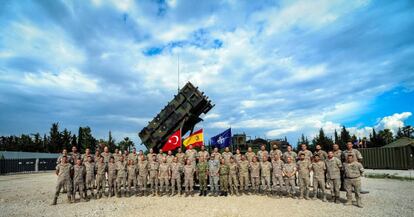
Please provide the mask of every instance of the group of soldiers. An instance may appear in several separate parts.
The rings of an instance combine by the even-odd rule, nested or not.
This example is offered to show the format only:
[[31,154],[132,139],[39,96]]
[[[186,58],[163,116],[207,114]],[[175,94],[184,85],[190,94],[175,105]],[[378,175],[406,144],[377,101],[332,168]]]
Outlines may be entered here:
[[157,155],[151,148],[145,156],[141,150],[137,153],[134,148],[132,153],[116,150],[112,155],[106,146],[103,152],[96,151],[94,156],[88,148],[83,155],[79,154],[75,146],[69,155],[64,149],[57,162],[56,172],[58,180],[52,205],[55,205],[61,190],[66,191],[70,203],[75,201],[76,193],[79,193],[81,200],[98,199],[104,195],[108,197],[117,196],[146,196],[150,193],[154,196],[173,195],[182,195],[182,191],[187,196],[193,196],[195,181],[198,180],[199,188],[199,196],[207,196],[207,183],[209,182],[211,196],[220,196],[248,194],[264,194],[277,197],[285,196],[296,198],[296,182],[299,187],[299,199],[309,199],[311,178],[313,178],[313,199],[317,199],[319,194],[321,201],[327,201],[325,185],[330,186],[332,202],[340,203],[340,194],[341,182],[345,188],[347,199],[345,205],[352,205],[352,191],[355,191],[356,205],[362,207],[360,192],[361,188],[361,177],[363,173],[362,156],[360,152],[353,148],[353,144],[349,142],[346,150],[340,151],[338,144],[333,144],[333,150],[326,153],[318,144],[314,153],[308,150],[306,144],[301,144],[301,150],[297,153],[293,151],[291,146],[287,146],[287,151],[282,153],[276,144],[268,153],[264,144],[256,154],[250,147],[244,155],[238,149],[234,155],[227,146],[221,154],[216,147],[209,153],[203,145],[198,152],[190,145],[184,153],[179,147],[175,155],[169,150],[166,154],[160,149]]

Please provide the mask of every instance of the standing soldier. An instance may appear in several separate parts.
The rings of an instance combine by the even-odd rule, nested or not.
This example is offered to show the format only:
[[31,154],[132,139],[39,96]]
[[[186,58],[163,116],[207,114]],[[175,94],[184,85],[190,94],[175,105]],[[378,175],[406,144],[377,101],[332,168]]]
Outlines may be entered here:
[[311,151],[307,150],[307,145],[305,144],[301,144],[301,150],[298,152],[299,158],[301,154],[305,154],[304,155],[305,160],[311,161],[312,156],[313,156]]
[[222,152],[222,157],[225,161],[226,164],[229,164],[230,162],[231,157],[232,159],[233,154],[230,152],[229,147],[226,147],[223,153]]
[[[196,171],[199,182],[200,189],[200,193],[199,196],[206,196],[207,194],[207,184],[208,168],[208,164],[203,156],[200,156],[199,161],[199,162],[197,165],[197,169]],[[208,152],[207,153],[208,155]]]
[[158,195],[158,177],[159,163],[158,163],[155,155],[152,155],[152,159],[149,163],[149,176],[150,186],[152,194],[152,196],[154,196]]
[[[185,193],[187,197],[190,193],[192,196],[194,181],[194,176],[195,168],[192,164],[192,160],[191,159],[187,159],[186,161],[186,165],[184,167],[184,181]],[[191,148],[190,150],[192,150]]]
[[358,207],[362,208],[363,206],[361,201],[361,197],[360,193],[361,189],[361,177],[364,171],[362,164],[358,162],[354,159],[354,155],[350,154],[347,157],[347,162],[343,165],[345,173],[345,183],[344,183],[346,191],[347,200],[346,205],[352,205],[352,190],[354,190],[357,204]]
[[84,153],[81,158],[83,163],[89,162],[88,161],[88,157],[91,157],[93,161],[93,156],[90,152],[90,150],[88,147],[85,151],[85,155]]
[[155,156],[157,156],[157,160],[160,164],[163,163],[163,159],[165,156],[165,154],[164,154],[162,149],[159,149],[159,153]]
[[273,144],[272,148],[273,148],[270,152],[269,154],[271,159],[273,160],[275,155],[279,155],[279,159],[282,155],[282,152],[278,149],[278,145],[277,144]]
[[309,200],[309,194],[310,174],[310,170],[311,162],[304,156],[307,155],[303,152],[299,154],[300,158],[298,162],[297,163],[299,179],[299,184],[300,194],[299,199],[303,199],[304,194],[305,192],[305,199]]
[[287,146],[287,150],[283,155],[283,159],[285,163],[287,163],[287,159],[289,156],[294,164],[296,162],[297,156],[296,151],[295,153],[292,149],[292,146],[290,145]]
[[236,154],[234,155],[234,159],[237,164],[240,164],[242,156],[243,156],[241,153],[239,148],[236,149]]
[[179,195],[181,195],[181,187],[182,189],[181,182],[181,175],[183,171],[183,165],[179,162],[178,161],[178,157],[175,157],[171,165],[171,190],[172,188],[171,196],[174,196],[175,192],[175,189],[177,189]]
[[187,151],[186,149],[185,155],[186,159],[191,161],[191,164],[194,168],[195,170],[196,162],[196,158],[197,154],[196,150],[194,150],[192,145],[189,145]]
[[102,197],[102,194],[104,190],[105,186],[105,175],[107,167],[105,163],[104,164],[104,159],[101,155],[99,158],[99,162],[96,165],[96,177],[97,193],[98,199]]
[[72,165],[67,162],[67,157],[68,156],[64,155],[61,157],[61,161],[56,167],[56,174],[58,177],[55,194],[53,200],[52,205],[56,205],[57,201],[60,191],[62,187],[66,185],[68,202],[71,203],[72,201],[71,195],[72,183],[71,177],[72,169],[73,169]]
[[211,156],[208,163],[209,171],[210,190],[212,195],[217,196],[218,196],[219,186],[218,188],[219,176],[219,169],[220,165],[219,160],[216,159],[214,151],[211,155]]
[[136,149],[134,146],[133,151],[130,155],[129,153],[127,160],[128,158],[128,164],[130,159],[131,160],[132,160],[135,166],[137,164],[138,160],[138,154],[136,153]]
[[164,193],[168,193],[169,191],[169,180],[171,176],[171,171],[170,166],[167,162],[167,158],[165,157],[164,156],[161,160],[161,164],[159,166],[159,172],[158,176],[160,185],[160,191],[161,197]]
[[100,155],[104,158],[104,163],[107,165],[109,163],[109,159],[110,159],[112,155],[109,151],[108,147],[106,145],[104,148],[104,152]]
[[121,156],[120,161],[119,160],[116,164],[117,178],[117,183],[116,188],[117,186],[116,194],[117,192],[117,197],[121,197],[121,196],[125,197],[126,195],[126,188],[127,164],[124,160],[124,158],[125,157]]
[[262,162],[265,158],[266,160],[267,161],[269,154],[264,144],[262,144],[260,149],[257,153],[257,156],[260,162]]
[[113,155],[115,163],[119,161],[121,155],[122,155],[119,150],[120,149],[115,149],[115,151]]
[[324,161],[321,161],[319,155],[315,155],[314,157],[314,161],[311,165],[311,168],[313,172],[313,182],[314,194],[313,199],[317,199],[318,189],[319,188],[321,189],[322,193],[322,201],[325,202],[326,202],[325,190],[325,176],[326,166]]
[[142,156],[141,154],[141,159],[139,164],[138,165],[138,178],[139,190],[141,191],[141,195],[147,195],[146,187],[147,187],[148,166],[148,162],[143,154]]
[[224,159],[221,159],[221,163],[219,168],[220,180],[220,188],[221,192],[220,196],[227,196],[228,194],[228,190],[229,172],[229,165],[227,164],[226,163]]
[[342,152],[343,163],[347,161],[347,157],[348,155],[352,155],[354,160],[355,160],[361,163],[363,158],[361,154],[357,149],[353,149],[353,146],[352,142],[347,142],[347,149]]
[[241,190],[245,192],[249,191],[248,190],[249,182],[249,163],[244,155],[241,156],[241,160],[239,163],[239,172],[240,190]]
[[142,160],[143,159],[142,157],[143,155],[145,160],[145,156],[142,150],[140,150],[138,154],[138,162],[139,164]]
[[87,158],[87,160],[84,164],[86,172],[86,187],[85,191],[86,197],[88,197],[87,194],[88,190],[90,190],[92,199],[93,198],[95,198],[94,190],[95,174],[95,164],[92,160],[92,156],[90,154]]
[[328,181],[331,183],[331,188],[332,202],[339,203],[341,202],[339,200],[340,196],[341,176],[340,172],[342,167],[341,161],[338,158],[334,157],[334,155],[333,151],[329,151],[328,153],[328,157],[325,162],[326,162],[327,172],[327,177],[329,177]]
[[263,156],[263,158],[262,162],[260,162],[261,175],[261,179],[262,187],[264,193],[267,193],[271,191],[271,185],[270,180],[271,182],[271,176],[272,164],[269,162],[267,157],[265,156]]
[[93,159],[95,163],[98,163],[101,156],[101,154],[99,150],[97,149],[95,152],[94,158]]
[[[115,194],[117,183],[116,184],[117,174],[117,163],[115,163],[115,158],[113,157],[111,157],[109,161],[109,163],[107,167],[108,173],[108,186],[109,188],[108,193],[108,197],[113,197]],[[119,162],[121,157],[123,157],[121,154],[117,162]]]
[[171,149],[170,151],[168,151],[166,158],[167,164],[170,165],[172,164],[174,158],[174,154],[173,156]]
[[131,160],[128,160],[127,172],[128,180],[128,197],[129,197],[134,194],[133,193],[131,189],[132,185],[133,187],[134,185],[135,195],[138,196],[137,183],[137,168],[136,163],[133,159],[129,159]]
[[222,156],[221,155],[219,152],[217,147],[213,149],[212,157],[214,153],[214,157],[216,161],[217,160],[220,162]]
[[325,161],[328,155],[327,154],[324,150],[321,149],[321,145],[317,144],[319,145],[316,145],[315,149],[316,149],[314,153],[314,157],[316,155],[318,155],[320,160],[323,161]]
[[203,145],[202,144],[201,149],[198,153],[198,158],[199,160],[202,156],[206,162],[207,158],[208,160],[210,156],[208,152],[208,151],[205,150],[205,146]]
[[[72,162],[71,161],[70,157],[67,152],[67,149],[63,149],[62,152],[57,159],[56,165],[59,165],[61,162],[63,157],[65,156],[67,160],[68,163]],[[64,185],[62,187],[62,193],[67,193],[68,191],[68,189],[66,187],[68,186]],[[70,193],[70,190],[69,191]]]
[[78,159],[82,159],[81,158],[80,152],[79,154],[76,146],[73,146],[72,148],[72,152],[70,154],[71,157],[70,158],[71,162],[69,162],[73,165],[76,164],[76,160]]
[[342,160],[342,151],[340,149],[338,144],[334,144],[333,147],[333,156],[340,160]]
[[152,162],[154,158],[152,157],[157,155],[155,154],[153,148],[151,148],[150,147],[149,152],[147,155],[147,159],[149,162],[150,164]]
[[245,154],[246,157],[249,163],[251,163],[256,156],[257,155],[253,152],[251,147],[248,147],[248,149],[246,153]]
[[84,179],[85,174],[86,176],[85,168],[82,164],[81,162],[82,162],[80,158],[78,158],[77,160],[76,158],[76,163],[74,167],[74,172],[73,185],[73,189],[72,198],[73,202],[77,201],[75,200],[76,192],[79,192],[80,197],[82,201],[85,201],[86,200],[84,188],[85,184]]
[[239,167],[237,163],[235,161],[233,157],[230,159],[229,170],[229,186],[231,195],[239,195],[238,188],[238,177]]
[[286,159],[286,163],[283,166],[283,176],[284,174],[286,189],[288,198],[290,196],[292,196],[293,199],[295,196],[295,182],[296,170],[296,166],[291,157],[289,155]]
[[260,183],[260,165],[257,161],[257,157],[254,157],[252,161],[249,166],[251,179],[252,190],[253,190],[256,195],[258,192],[259,187]]
[[[280,160],[280,158],[281,156],[276,154],[273,159],[272,162],[272,178],[273,188],[274,194],[275,192],[277,196],[281,196],[282,192],[283,184],[283,168],[284,164],[282,160]],[[277,191],[277,188],[277,184],[279,184],[279,187]]]
[[177,151],[176,155],[178,163],[179,163],[184,166],[185,162],[184,163],[185,159],[185,154],[183,153],[181,148],[178,148]]

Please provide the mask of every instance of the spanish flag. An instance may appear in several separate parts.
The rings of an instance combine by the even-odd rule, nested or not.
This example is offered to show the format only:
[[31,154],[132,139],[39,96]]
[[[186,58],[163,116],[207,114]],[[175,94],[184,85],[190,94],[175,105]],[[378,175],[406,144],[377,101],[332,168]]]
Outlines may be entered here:
[[192,134],[183,141],[183,145],[187,148],[191,145],[194,147],[200,147],[204,144],[203,141],[203,129],[200,129]]

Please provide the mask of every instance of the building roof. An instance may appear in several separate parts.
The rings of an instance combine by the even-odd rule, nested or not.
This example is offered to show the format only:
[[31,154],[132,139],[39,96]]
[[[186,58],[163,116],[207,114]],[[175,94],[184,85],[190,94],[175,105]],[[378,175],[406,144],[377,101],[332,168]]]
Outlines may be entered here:
[[393,142],[382,147],[383,148],[390,148],[401,147],[410,146],[414,147],[414,139],[412,139],[407,137],[403,137]]
[[47,153],[29,152],[23,152],[5,151],[0,151],[0,159],[24,159],[43,158],[58,158],[59,154],[53,153]]

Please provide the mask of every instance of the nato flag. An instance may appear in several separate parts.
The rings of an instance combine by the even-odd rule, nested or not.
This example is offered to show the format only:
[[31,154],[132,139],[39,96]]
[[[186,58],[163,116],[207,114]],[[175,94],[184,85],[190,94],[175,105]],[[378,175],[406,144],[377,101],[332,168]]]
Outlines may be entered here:
[[213,137],[211,137],[210,142],[211,140],[211,145],[212,147],[216,147],[220,149],[230,146],[231,142],[231,127],[223,132]]

